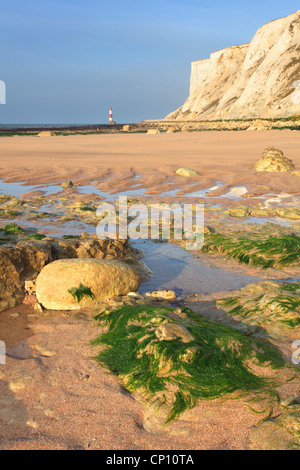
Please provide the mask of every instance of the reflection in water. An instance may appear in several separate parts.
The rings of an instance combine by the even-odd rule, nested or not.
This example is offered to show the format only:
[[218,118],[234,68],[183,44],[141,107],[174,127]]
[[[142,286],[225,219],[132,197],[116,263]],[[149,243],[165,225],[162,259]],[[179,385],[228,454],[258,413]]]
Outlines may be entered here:
[[180,296],[186,296],[198,293],[205,294],[226,290],[235,290],[243,287],[250,283],[266,279],[222,270],[217,268],[207,266],[203,264],[182,248],[176,245],[168,243],[159,243],[151,241],[141,241],[133,243],[133,246],[146,252],[142,260],[150,269],[153,273],[153,277],[141,285],[139,292],[142,293],[155,290],[166,289],[174,290]]

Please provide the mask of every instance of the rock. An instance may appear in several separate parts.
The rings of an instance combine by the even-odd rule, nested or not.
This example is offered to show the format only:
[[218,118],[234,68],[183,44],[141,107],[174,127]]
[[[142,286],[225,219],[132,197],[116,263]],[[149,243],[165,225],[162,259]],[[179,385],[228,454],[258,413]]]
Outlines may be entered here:
[[300,177],[300,171],[293,171],[291,174],[294,176]]
[[58,354],[57,353],[57,352],[47,349],[45,346],[38,344],[34,344],[33,347],[42,355],[40,356],[47,357],[52,357]]
[[170,301],[171,300],[175,300],[177,296],[175,292],[171,290],[161,290],[163,291],[158,291],[148,292],[144,294],[145,296],[154,298],[158,300],[166,300]]
[[64,260],[59,260],[49,264],[43,268],[36,281],[36,293],[38,301],[47,309],[58,310],[73,310],[78,309],[84,306],[91,306],[97,303],[119,295],[125,295],[130,292],[137,290],[140,284],[140,278],[136,271],[130,266],[120,261],[110,260],[88,259],[66,259]]
[[267,207],[265,208],[261,208],[253,209],[251,213],[252,217],[260,217],[264,216],[277,217],[285,218],[293,220],[299,220],[300,218],[300,210],[295,208],[289,207],[284,208],[276,207]]
[[176,174],[182,176],[187,177],[200,176],[200,173],[196,171],[189,168],[181,168],[176,171]]
[[131,128],[130,129],[130,125],[123,125],[122,131],[123,130],[125,132],[129,132]]
[[32,281],[28,280],[26,281],[25,282],[25,291],[30,295],[35,295],[36,288],[35,283],[35,281]]
[[55,136],[55,133],[51,131],[43,131],[39,132],[37,136],[40,137],[44,137]]
[[270,281],[263,281],[250,284],[240,290],[232,292],[230,297],[223,299],[217,300],[217,305],[222,307],[226,312],[234,318],[248,325],[252,325],[261,327],[269,334],[277,338],[282,338],[286,336],[294,330],[299,332],[300,324],[300,282],[289,283]]
[[264,422],[252,431],[250,435],[250,448],[254,450],[299,450],[300,442],[300,405],[294,405],[285,410],[282,414],[274,419]]
[[251,215],[251,210],[249,207],[245,206],[241,206],[234,208],[224,211],[224,213],[229,215],[232,217],[249,217],[247,216]]
[[34,241],[36,242],[21,242],[13,247],[0,247],[0,311],[13,307],[22,302],[25,294],[25,279],[32,278],[37,276],[42,267],[53,260],[50,244]]
[[26,285],[30,293],[34,294],[34,281],[44,266],[58,259],[71,258],[123,259],[129,256],[134,258],[134,254],[127,240],[101,240],[90,238],[77,238],[73,239],[58,239],[21,241],[14,245],[4,246],[0,246],[0,311],[14,307],[22,302],[24,298]]
[[298,396],[293,395],[280,400],[280,404],[285,407],[288,407],[296,404],[300,404],[300,397]]
[[258,119],[257,119],[245,130],[249,131],[253,131],[268,130],[272,130],[272,124],[270,125],[271,124],[267,121],[265,121]]
[[255,164],[254,169],[259,172],[285,172],[295,170],[294,166],[290,160],[283,156],[283,152],[273,147],[265,149],[259,161]]
[[35,310],[40,313],[44,313],[42,312],[44,311],[42,305],[38,302],[36,302],[34,306],[34,310]]
[[28,384],[32,381],[33,377],[25,371],[23,370],[18,370],[16,373],[14,378],[10,381],[9,386],[10,390],[13,392],[17,392],[26,388]]
[[295,208],[290,207],[292,208],[286,207],[288,208],[276,208],[275,211],[277,216],[290,219],[293,220],[299,220],[300,218],[300,210]]
[[45,416],[50,419],[55,419],[56,417],[56,413],[52,410],[48,409],[45,409],[44,412]]
[[63,182],[61,185],[62,188],[64,189],[68,189],[73,187],[74,185],[72,181],[65,181],[67,182]]
[[180,325],[176,323],[165,323],[167,324],[163,324],[156,329],[156,335],[159,340],[164,340],[169,341],[178,338],[184,343],[188,343],[189,342],[194,341],[194,339],[193,335],[189,333],[187,329]]
[[147,134],[151,135],[160,134],[160,133],[159,129],[148,129]]
[[26,422],[26,426],[27,426],[33,429],[37,429],[38,427],[38,423],[35,421],[31,419],[30,419]]
[[299,76],[299,60],[300,10],[295,13],[286,17],[271,22],[261,27],[256,34],[251,43],[238,46],[234,46],[215,52],[208,59],[192,62],[192,66],[189,97],[183,106],[168,115],[165,120],[192,121],[210,119],[242,119],[262,117],[269,118],[277,118],[300,115],[299,86],[296,90],[294,83]]
[[17,343],[12,347],[7,349],[7,356],[11,357],[18,360],[22,360],[31,359],[33,358],[32,351],[32,350],[27,341],[28,340],[24,340]]

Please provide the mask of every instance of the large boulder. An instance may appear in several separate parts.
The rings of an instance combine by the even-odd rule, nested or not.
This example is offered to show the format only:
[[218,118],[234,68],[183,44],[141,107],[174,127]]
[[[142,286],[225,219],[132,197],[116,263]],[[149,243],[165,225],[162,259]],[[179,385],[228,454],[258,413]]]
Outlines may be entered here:
[[135,256],[127,240],[99,240],[95,238],[75,238],[73,239],[61,239],[25,240],[13,244],[13,242],[0,246],[0,312],[17,305],[23,301],[25,294],[25,281],[37,279],[36,278],[44,266],[58,259],[80,258],[113,259],[122,259]]
[[289,159],[284,156],[282,151],[271,147],[266,149],[265,150],[260,159],[253,168],[259,172],[286,172],[291,171],[296,169],[293,164]]
[[72,259],[58,260],[45,266],[37,278],[36,283],[36,291],[37,299],[46,309],[59,310],[75,310],[85,306],[90,306],[114,296],[124,295],[137,290],[140,284],[140,278],[137,272],[130,266],[123,262],[114,260],[82,259]]

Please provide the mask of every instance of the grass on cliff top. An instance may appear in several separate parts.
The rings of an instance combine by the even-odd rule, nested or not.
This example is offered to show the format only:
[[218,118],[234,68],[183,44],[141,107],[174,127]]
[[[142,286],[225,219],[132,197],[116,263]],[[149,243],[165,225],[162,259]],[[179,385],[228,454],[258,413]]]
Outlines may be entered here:
[[168,422],[178,418],[185,410],[193,408],[200,399],[217,399],[231,393],[233,398],[255,391],[271,394],[272,386],[270,380],[257,375],[249,364],[254,362],[259,366],[277,369],[284,367],[285,363],[276,349],[265,343],[246,337],[239,331],[196,315],[190,309],[184,309],[186,320],[182,324],[195,339],[185,344],[180,337],[170,340],[158,340],[156,333],[157,328],[164,323],[171,323],[175,321],[170,315],[174,310],[170,308],[161,308],[149,306],[124,306],[114,311],[101,313],[95,318],[101,326],[106,326],[105,332],[93,341],[92,345],[102,345],[101,349],[95,359],[110,370],[114,374],[120,376],[123,384],[130,392],[139,391],[146,400],[158,405],[167,405],[169,409]]
[[210,233],[205,235],[204,244],[202,248],[202,252],[207,253],[220,253],[228,256],[243,264],[251,265],[265,269],[275,267],[281,268],[299,262],[300,256],[300,237],[295,235],[285,235],[270,237],[263,239],[251,239],[231,236],[215,233]]

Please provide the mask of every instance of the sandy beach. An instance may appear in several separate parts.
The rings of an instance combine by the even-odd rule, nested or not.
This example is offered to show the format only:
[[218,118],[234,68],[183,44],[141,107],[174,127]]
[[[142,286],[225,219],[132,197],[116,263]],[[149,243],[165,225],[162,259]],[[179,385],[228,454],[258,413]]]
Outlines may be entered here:
[[[2,193],[11,190],[10,199],[3,199],[4,207],[1,223],[2,228],[10,222],[19,224],[27,234],[44,234],[46,242],[67,233],[79,236],[82,231],[94,236],[96,220],[91,212],[80,213],[80,205],[92,211],[97,203],[111,199],[127,192],[144,202],[200,201],[206,204],[205,221],[217,230],[256,233],[259,238],[262,232],[271,235],[286,235],[299,231],[298,219],[275,218],[260,219],[263,225],[225,215],[226,210],[246,205],[252,210],[259,210],[263,207],[299,208],[299,177],[290,173],[256,172],[253,168],[265,148],[273,146],[280,149],[294,163],[296,171],[300,171],[299,132],[275,131],[253,132],[200,132],[151,135],[142,134],[78,135],[66,136],[1,138],[0,180],[3,185]],[[261,415],[253,413],[243,400],[203,401],[166,430],[156,425],[139,399],[124,389],[118,377],[110,375],[92,359],[95,350],[89,344],[100,331],[93,321],[94,311],[81,310],[77,313],[45,311],[41,314],[34,309],[35,295],[26,294],[23,303],[0,313],[1,334],[7,345],[7,364],[0,366],[0,449],[122,449],[126,450],[183,449],[247,449],[256,447],[258,443],[249,436],[261,420]],[[145,262],[152,270],[153,277],[142,285],[140,292],[161,288],[174,289],[178,295],[177,307],[186,305],[207,318],[236,327],[237,321],[228,319],[225,311],[216,308],[216,300],[252,282],[273,279],[296,279],[299,274],[298,266],[266,268],[242,265],[223,256],[192,253],[187,257],[182,248],[160,244],[158,249],[147,244]],[[298,338],[295,333],[271,340],[290,363],[291,341]],[[299,383],[281,383],[280,394],[282,399],[299,394]],[[179,176],[174,172],[181,167],[188,167],[198,171],[201,175],[191,178]],[[63,191],[59,184],[71,180],[75,186]],[[13,199],[16,183],[25,184],[18,188],[18,200]],[[281,411],[275,405],[272,416],[278,416]],[[243,188],[242,193],[229,191]]]
[[[114,192],[124,190],[137,182],[133,179],[137,174],[141,174],[140,184],[157,192],[170,189],[170,181],[176,181],[184,191],[190,191],[189,184],[195,189],[211,186],[216,181],[221,180],[225,187],[244,185],[264,185],[283,191],[288,189],[290,193],[300,193],[298,178],[287,174],[255,173],[252,168],[266,148],[273,146],[282,150],[287,158],[293,161],[298,171],[300,167],[299,142],[299,133],[287,130],[275,131],[201,132],[151,135],[141,134],[116,134],[110,135],[33,137],[9,137],[1,139],[0,144],[1,155],[0,178],[8,182],[16,181],[37,184],[58,183],[68,179],[80,184],[95,182],[104,191]],[[193,180],[192,183],[174,175],[174,170],[184,166],[197,170],[204,175]]]

